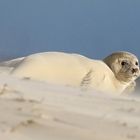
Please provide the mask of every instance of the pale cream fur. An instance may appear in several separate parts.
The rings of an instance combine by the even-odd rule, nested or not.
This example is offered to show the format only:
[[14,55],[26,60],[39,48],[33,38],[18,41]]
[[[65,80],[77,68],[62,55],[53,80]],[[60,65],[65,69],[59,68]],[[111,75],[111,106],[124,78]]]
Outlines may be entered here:
[[81,55],[75,54],[70,54],[58,52],[44,52],[46,53],[41,53],[35,54],[25,57],[23,61],[17,66],[15,68],[12,72],[12,75],[17,76],[23,78],[29,78],[37,80],[46,81],[50,82],[51,83],[64,85],[76,87],[83,87],[87,89],[92,89],[100,92],[115,93],[119,94],[123,92],[124,90],[132,81],[128,82],[123,82],[117,79],[116,76],[110,67],[104,62],[100,60],[96,60],[90,59]]

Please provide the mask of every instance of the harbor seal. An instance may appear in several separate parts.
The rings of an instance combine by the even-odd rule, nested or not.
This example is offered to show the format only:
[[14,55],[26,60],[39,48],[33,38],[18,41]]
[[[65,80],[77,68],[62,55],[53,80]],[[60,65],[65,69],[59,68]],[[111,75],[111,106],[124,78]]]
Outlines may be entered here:
[[138,60],[136,56],[130,53],[126,52],[117,52],[110,55],[105,58],[106,59],[100,60],[94,60],[78,54],[71,54],[60,52],[45,52],[43,53],[39,53],[31,55],[28,56],[23,59],[19,65],[17,65],[11,73],[12,75],[23,78],[27,78],[44,81],[47,81],[51,83],[64,85],[89,89],[92,89],[96,91],[110,93],[114,93],[121,94],[131,83],[135,81],[135,80],[139,75],[139,64]]

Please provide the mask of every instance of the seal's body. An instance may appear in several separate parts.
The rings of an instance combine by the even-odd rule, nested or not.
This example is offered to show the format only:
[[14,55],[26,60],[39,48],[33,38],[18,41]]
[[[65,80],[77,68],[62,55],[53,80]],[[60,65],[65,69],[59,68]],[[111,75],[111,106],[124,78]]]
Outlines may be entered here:
[[90,59],[81,55],[75,54],[70,54],[58,52],[44,52],[46,53],[41,53],[35,54],[25,57],[21,63],[17,66],[15,68],[12,72],[12,75],[25,78],[29,78],[37,80],[46,81],[52,83],[70,86],[76,87],[89,88],[102,92],[112,93],[116,92],[117,93],[122,93],[125,88],[133,81],[136,79],[134,78],[133,78],[129,81],[122,81],[116,76],[118,72],[115,73],[114,68],[115,67],[111,68],[109,64],[115,61],[109,62],[107,60],[101,61],[103,60],[96,60]]

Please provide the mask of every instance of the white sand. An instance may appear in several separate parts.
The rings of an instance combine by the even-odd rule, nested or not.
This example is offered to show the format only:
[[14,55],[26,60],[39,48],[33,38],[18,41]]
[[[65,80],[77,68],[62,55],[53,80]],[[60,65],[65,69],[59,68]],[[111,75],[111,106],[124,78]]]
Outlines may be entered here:
[[10,62],[6,65],[3,64],[1,68],[0,83],[0,139],[3,140],[140,140],[140,97],[136,96],[121,96],[113,97],[109,95],[91,92],[83,92],[78,89],[74,89],[69,87],[64,87],[43,82],[27,80],[28,79],[18,79],[14,77],[10,76],[6,74],[12,69],[13,65],[12,66]]

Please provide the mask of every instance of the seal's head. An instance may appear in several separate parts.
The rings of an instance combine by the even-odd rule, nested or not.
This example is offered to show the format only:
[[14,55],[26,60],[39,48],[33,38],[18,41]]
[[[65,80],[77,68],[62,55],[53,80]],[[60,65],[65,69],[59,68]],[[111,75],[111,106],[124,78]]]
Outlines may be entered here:
[[140,76],[139,62],[138,61],[137,57],[135,55],[128,52],[117,52],[115,53],[114,53],[108,56],[103,60],[110,68],[112,70],[116,77],[120,82],[124,82],[128,83],[133,81]]

